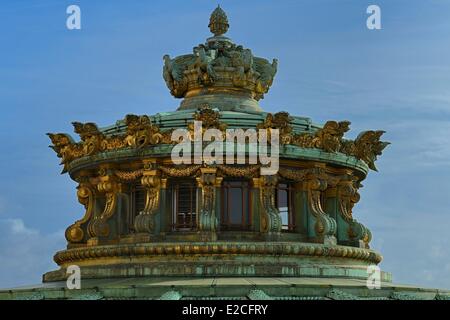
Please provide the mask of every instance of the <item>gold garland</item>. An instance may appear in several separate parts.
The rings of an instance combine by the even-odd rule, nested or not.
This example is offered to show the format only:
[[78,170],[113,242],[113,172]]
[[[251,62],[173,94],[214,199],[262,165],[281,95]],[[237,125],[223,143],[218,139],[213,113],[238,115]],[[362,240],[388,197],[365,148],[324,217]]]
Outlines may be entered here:
[[160,166],[159,169],[164,173],[169,176],[174,177],[188,177],[193,175],[203,166],[201,165],[191,165],[193,166],[188,166],[180,168],[176,167],[172,167]]
[[120,180],[125,181],[132,181],[136,180],[142,176],[144,172],[143,168],[138,170],[132,171],[121,171],[117,170],[116,169],[115,174]]
[[310,174],[310,170],[307,169],[303,170],[297,169],[283,168],[279,168],[279,172],[278,170],[279,175],[283,177],[284,178],[295,181],[300,181],[304,180],[304,179],[309,172]]
[[251,165],[243,167],[229,166],[221,165],[217,165],[217,167],[220,171],[226,175],[236,177],[241,177],[252,178],[257,176],[257,173],[261,166],[259,165]]

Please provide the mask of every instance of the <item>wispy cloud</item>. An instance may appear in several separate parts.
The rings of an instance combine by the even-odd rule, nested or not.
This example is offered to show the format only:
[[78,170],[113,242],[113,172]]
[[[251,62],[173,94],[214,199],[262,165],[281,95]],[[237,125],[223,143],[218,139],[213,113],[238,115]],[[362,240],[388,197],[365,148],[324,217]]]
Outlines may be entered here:
[[40,283],[42,274],[56,268],[56,264],[52,263],[52,257],[56,251],[64,248],[65,243],[62,231],[50,234],[43,234],[37,230],[29,228],[25,225],[24,221],[20,219],[0,219],[0,255],[1,259],[0,268],[0,288],[3,288]]

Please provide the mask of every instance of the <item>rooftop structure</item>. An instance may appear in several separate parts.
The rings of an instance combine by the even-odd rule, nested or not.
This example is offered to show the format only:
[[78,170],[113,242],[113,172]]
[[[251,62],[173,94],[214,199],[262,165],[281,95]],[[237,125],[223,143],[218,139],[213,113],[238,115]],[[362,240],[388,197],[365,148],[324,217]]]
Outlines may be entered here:
[[[100,128],[94,123],[73,123],[79,142],[66,133],[49,134],[53,148],[60,159],[64,170],[78,184],[77,195],[86,212],[66,230],[67,248],[55,254],[54,259],[60,268],[45,274],[43,286],[0,292],[0,298],[85,298],[238,299],[367,299],[447,298],[449,293],[392,284],[390,273],[380,272],[381,290],[370,290],[367,286],[368,268],[381,263],[382,255],[370,249],[371,233],[368,227],[356,220],[353,209],[360,199],[358,191],[370,170],[376,170],[375,162],[389,143],[380,140],[384,132],[380,130],[363,131],[353,141],[344,137],[350,126],[350,121],[329,121],[322,125],[313,123],[309,118],[297,117],[282,111],[274,114],[263,112],[258,102],[269,90],[276,76],[278,61],[255,57],[251,50],[236,44],[225,35],[229,27],[227,15],[219,6],[210,17],[209,27],[213,35],[188,54],[177,57],[164,56],[163,77],[172,96],[182,99],[177,111],[148,115],[127,115],[110,127]],[[225,146],[236,163],[230,164],[210,154],[200,162],[175,164],[171,154],[179,141],[172,138],[177,129],[185,129],[194,156],[210,145],[206,139],[200,142],[201,150],[195,150],[196,134],[195,121],[200,123],[200,133],[215,129],[225,137],[228,129],[255,130],[256,140],[233,141]],[[279,161],[276,173],[262,174],[268,165],[259,158],[253,163],[249,160],[260,150],[253,145],[260,145],[262,131],[271,137],[279,133]],[[67,268],[72,265],[81,266],[82,290],[66,291]],[[244,152],[239,162],[238,147]]]

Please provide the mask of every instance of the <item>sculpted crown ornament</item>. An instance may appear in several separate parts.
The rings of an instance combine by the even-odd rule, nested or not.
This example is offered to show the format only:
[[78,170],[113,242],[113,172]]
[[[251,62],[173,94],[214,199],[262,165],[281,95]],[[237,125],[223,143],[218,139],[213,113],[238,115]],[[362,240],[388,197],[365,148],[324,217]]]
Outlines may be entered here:
[[[209,27],[214,36],[208,39],[205,44],[200,44],[193,48],[193,53],[172,58],[168,55],[164,55],[163,77],[172,95],[177,98],[185,98],[181,105],[180,109],[197,109],[199,104],[210,103],[216,95],[224,94],[240,98],[242,104],[247,105],[247,109],[261,110],[255,101],[262,98],[268,91],[273,82],[274,77],[277,71],[278,62],[276,58],[270,62],[263,58],[255,57],[250,50],[235,44],[228,38],[223,36],[229,28],[228,19],[225,12],[218,6],[211,15]],[[223,110],[224,99],[217,99],[217,104],[212,107]],[[199,96],[206,97],[210,100],[197,101]],[[245,99],[252,101],[242,102]]]
[[212,33],[216,36],[220,36],[224,34],[228,31],[229,26],[228,19],[226,13],[220,8],[219,4],[218,6],[212,13],[210,18],[210,22],[208,26],[210,29],[211,33]]

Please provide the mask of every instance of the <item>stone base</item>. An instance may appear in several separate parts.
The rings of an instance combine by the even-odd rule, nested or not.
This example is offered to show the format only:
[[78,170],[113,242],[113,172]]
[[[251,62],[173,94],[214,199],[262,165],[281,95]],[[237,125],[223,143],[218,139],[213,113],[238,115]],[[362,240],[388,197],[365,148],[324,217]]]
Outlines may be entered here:
[[[62,269],[44,274],[44,281],[58,281],[66,279],[66,268],[71,265],[79,265],[84,278],[99,278],[163,276],[178,276],[201,277],[209,276],[230,277],[261,276],[294,277],[338,277],[358,279],[368,279],[367,266],[378,264],[381,260],[381,255],[371,250],[352,247],[296,242],[223,242],[219,241],[210,243],[206,242],[158,242],[110,245],[78,247],[58,252],[53,258]],[[390,275],[382,272],[382,281],[390,281]]]
[[81,289],[67,290],[65,281],[46,283],[40,285],[6,290],[0,290],[0,300],[9,299],[30,300],[53,299],[94,300],[113,299],[149,299],[172,300],[226,300],[230,299],[245,300],[401,300],[450,300],[450,291],[446,290],[428,289],[382,282],[379,289],[369,289],[364,280],[332,278],[303,278],[289,277],[278,278],[274,277],[208,278],[162,278],[148,277],[143,278],[109,279],[81,280]]
[[217,108],[222,111],[229,111],[252,112],[262,112],[261,108],[256,100],[248,96],[243,95],[239,92],[235,94],[232,92],[225,93],[208,93],[185,98],[181,103],[178,110],[196,110],[200,107],[206,104],[210,106],[213,109]]
[[[246,263],[227,260],[221,260],[214,257],[218,262],[208,261],[195,262],[191,261],[186,262],[182,261],[170,261],[170,265],[161,261],[148,263],[140,262],[137,264],[121,264],[101,266],[90,266],[80,265],[82,277],[86,279],[113,278],[140,277],[204,277],[211,276],[224,277],[228,276],[241,277],[256,276],[297,277],[344,278],[366,280],[368,275],[366,266],[338,265],[336,260],[336,264],[325,265],[312,261],[305,261],[300,265],[293,262],[282,259],[262,259],[258,257],[254,260],[267,260],[257,263]],[[49,282],[66,280],[69,274],[66,274],[66,268],[62,267],[60,270],[52,271],[43,275],[43,282]],[[391,273],[381,272],[381,280],[385,282],[391,282]]]

